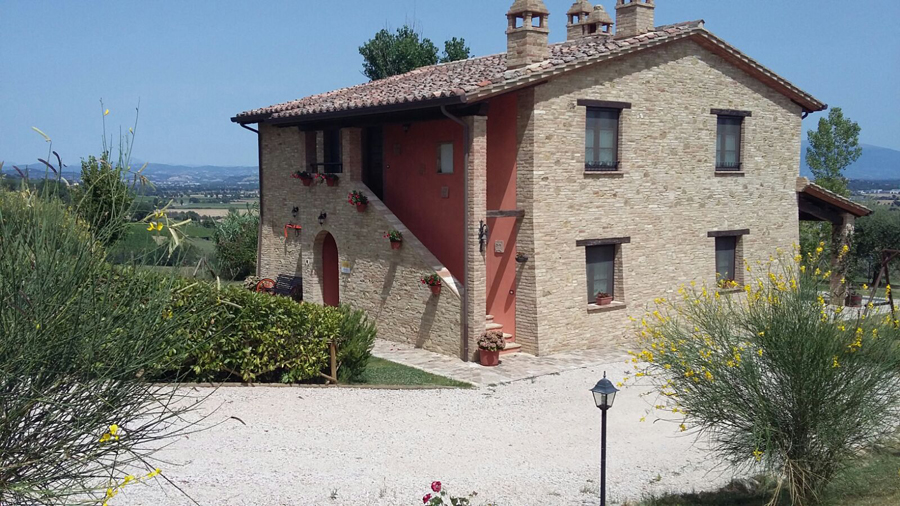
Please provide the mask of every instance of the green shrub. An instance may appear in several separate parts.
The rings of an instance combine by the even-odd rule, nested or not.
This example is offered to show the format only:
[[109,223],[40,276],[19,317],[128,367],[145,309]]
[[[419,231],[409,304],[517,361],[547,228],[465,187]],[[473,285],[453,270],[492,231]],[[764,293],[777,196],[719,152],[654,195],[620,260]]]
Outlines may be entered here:
[[343,382],[353,382],[361,380],[366,370],[377,333],[375,325],[369,321],[364,311],[353,310],[344,305],[341,309],[341,324],[339,332],[338,349],[338,377]]
[[329,366],[329,343],[339,335],[342,316],[340,309],[305,303],[299,304],[288,298],[255,293],[233,285],[219,290],[214,285],[198,281],[177,292],[173,306],[193,312],[195,308],[213,307],[212,315],[200,312],[199,317],[173,336],[171,354],[194,379],[208,381],[236,378],[246,382],[271,381],[289,383],[311,380]]
[[[165,363],[171,344],[167,336],[177,333],[190,320],[183,310],[171,307],[172,279],[159,276],[132,275],[134,271],[113,269],[107,262],[99,240],[110,237],[102,229],[94,228],[55,199],[0,191],[0,414],[0,504],[100,504],[110,488],[118,491],[126,476],[145,470],[140,476],[157,476],[150,464],[154,448],[164,447],[167,441],[182,434],[174,425],[195,403],[183,402],[187,394],[173,388],[156,386],[146,381],[148,375]],[[194,307],[191,319],[205,319],[202,308]]]
[[861,315],[826,306],[824,295],[828,289],[831,273],[817,266],[824,244],[801,266],[802,256],[761,266],[760,278],[747,285],[743,296],[721,294],[713,288],[682,288],[680,301],[657,300],[658,308],[643,319],[641,334],[642,350],[634,355],[638,376],[650,376],[659,399],[655,408],[680,425],[682,431],[695,430],[725,459],[737,467],[762,467],[783,479],[796,504],[816,504],[834,474],[852,464],[864,449],[893,434],[900,409],[900,349],[896,319],[869,310]]
[[241,280],[255,272],[257,256],[259,220],[258,207],[248,207],[247,212],[243,213],[232,211],[217,224],[214,236],[216,266],[220,276],[230,280]]

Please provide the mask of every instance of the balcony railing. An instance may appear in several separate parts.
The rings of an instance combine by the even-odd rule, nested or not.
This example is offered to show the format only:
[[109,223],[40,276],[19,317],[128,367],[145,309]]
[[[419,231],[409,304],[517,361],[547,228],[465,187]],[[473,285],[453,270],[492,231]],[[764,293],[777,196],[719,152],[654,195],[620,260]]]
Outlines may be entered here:
[[327,162],[325,163],[311,163],[310,166],[311,172],[320,172],[319,167],[322,173],[329,173],[338,174],[343,173],[343,164],[340,162]]
[[614,162],[585,162],[585,171],[593,172],[612,171],[617,171],[619,166],[619,162],[618,161]]

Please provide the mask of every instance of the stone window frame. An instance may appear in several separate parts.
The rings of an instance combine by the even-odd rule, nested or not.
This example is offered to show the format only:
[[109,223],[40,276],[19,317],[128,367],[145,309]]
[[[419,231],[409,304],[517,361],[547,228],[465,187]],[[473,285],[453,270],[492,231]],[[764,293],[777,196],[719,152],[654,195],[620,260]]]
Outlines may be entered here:
[[[436,146],[436,172],[440,175],[451,175],[455,173],[455,143],[451,140],[444,140],[442,141],[437,141]],[[442,154],[441,150],[444,145],[449,145],[451,148],[451,164],[449,173],[442,171]]]
[[594,301],[589,299],[587,306],[588,312],[606,312],[624,309],[628,306],[624,303],[626,294],[624,275],[624,256],[623,245],[631,243],[631,237],[621,237],[617,238],[593,239],[576,240],[576,247],[585,247],[585,276],[584,280],[586,289],[588,281],[587,278],[587,248],[598,246],[615,246],[613,268],[614,272],[613,285],[613,303],[608,306],[597,306]]
[[[731,174],[742,175],[744,171],[743,156],[744,158],[744,147],[746,144],[746,118],[752,117],[752,112],[748,111],[729,109],[714,109],[710,109],[710,114],[716,117],[715,156],[714,160],[715,166],[715,170],[717,174]],[[720,165],[719,158],[720,147],[719,135],[722,120],[736,120],[739,131],[736,153],[737,162],[736,166],[728,166]]]
[[744,237],[751,234],[749,229],[741,229],[737,230],[712,231],[708,232],[708,237],[714,239],[714,250],[713,261],[716,283],[718,286],[719,278],[719,270],[718,261],[715,249],[719,238],[734,238],[735,242],[734,253],[734,281],[738,286],[732,289],[724,290],[724,292],[735,291],[735,292],[742,291],[744,284],[744,269],[742,268],[744,259]]
[[[623,129],[622,125],[626,117],[624,111],[632,108],[632,104],[628,102],[611,101],[587,99],[577,99],[576,106],[585,108],[583,116],[584,120],[584,125],[582,130],[585,137],[583,144],[584,148],[582,152],[585,156],[584,167],[584,176],[610,176],[614,177],[623,175],[622,146]],[[601,109],[614,110],[618,111],[616,139],[616,166],[612,169],[591,169],[587,167],[586,152],[587,118],[589,109]]]

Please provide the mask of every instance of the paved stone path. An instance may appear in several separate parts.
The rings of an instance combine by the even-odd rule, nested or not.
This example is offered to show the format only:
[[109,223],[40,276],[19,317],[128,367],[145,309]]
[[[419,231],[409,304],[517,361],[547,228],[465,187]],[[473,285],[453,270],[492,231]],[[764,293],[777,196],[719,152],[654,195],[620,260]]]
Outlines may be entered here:
[[476,362],[464,362],[457,358],[438,354],[409,345],[377,339],[373,351],[374,356],[456,380],[470,383],[478,387],[494,386],[532,378],[556,374],[566,371],[585,368],[626,359],[625,351],[608,351],[584,350],[574,353],[564,353],[541,357],[521,353],[501,356],[501,364],[496,367],[483,367]]

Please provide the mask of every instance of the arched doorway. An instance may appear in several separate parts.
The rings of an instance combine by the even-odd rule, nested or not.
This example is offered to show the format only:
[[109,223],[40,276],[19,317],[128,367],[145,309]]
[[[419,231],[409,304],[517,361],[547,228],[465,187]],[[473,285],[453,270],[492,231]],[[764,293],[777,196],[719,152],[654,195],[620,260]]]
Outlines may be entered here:
[[326,306],[336,306],[340,305],[339,281],[339,270],[338,249],[334,238],[331,234],[326,232],[322,242],[322,278],[323,301]]

